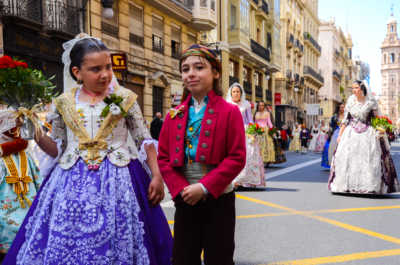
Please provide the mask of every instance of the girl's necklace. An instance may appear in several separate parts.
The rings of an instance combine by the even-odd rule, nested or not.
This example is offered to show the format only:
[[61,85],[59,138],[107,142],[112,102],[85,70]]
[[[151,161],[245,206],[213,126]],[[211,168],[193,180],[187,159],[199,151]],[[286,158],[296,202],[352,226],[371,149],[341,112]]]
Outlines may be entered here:
[[100,93],[96,93],[86,89],[87,88],[82,87],[82,89],[89,97],[90,95],[90,100],[91,100],[90,104],[93,105],[95,104],[97,99],[100,97],[104,96],[105,93],[104,92]]

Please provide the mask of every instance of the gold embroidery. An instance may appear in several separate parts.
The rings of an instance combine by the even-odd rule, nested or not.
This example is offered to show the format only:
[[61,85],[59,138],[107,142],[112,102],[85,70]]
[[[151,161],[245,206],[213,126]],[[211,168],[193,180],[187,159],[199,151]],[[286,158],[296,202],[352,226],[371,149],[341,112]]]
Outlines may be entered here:
[[[55,106],[62,116],[65,123],[79,139],[79,150],[87,150],[87,155],[84,159],[87,164],[100,164],[102,161],[98,151],[107,149],[107,143],[105,140],[123,116],[121,115],[114,115],[110,112],[103,121],[97,133],[93,139],[90,137],[82,123],[76,110],[75,99],[77,88],[74,88],[70,93],[66,93],[55,99]],[[127,112],[136,101],[137,95],[126,89],[119,89],[119,87],[115,87],[115,94],[124,98],[124,100],[121,104],[121,107]]]
[[25,151],[19,152],[20,168],[20,175],[19,175],[17,168],[11,155],[3,157],[3,161],[4,161],[10,175],[11,176],[6,176],[6,183],[13,184],[14,192],[16,193],[21,206],[21,208],[25,208],[24,199],[30,207],[32,202],[25,196],[29,191],[28,183],[32,183],[32,178],[27,175],[28,171],[28,163]]

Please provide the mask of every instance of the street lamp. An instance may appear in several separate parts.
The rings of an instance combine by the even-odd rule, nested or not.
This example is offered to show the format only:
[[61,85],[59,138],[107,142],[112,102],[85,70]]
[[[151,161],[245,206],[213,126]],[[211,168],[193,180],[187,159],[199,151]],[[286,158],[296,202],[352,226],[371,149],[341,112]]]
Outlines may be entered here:
[[114,0],[101,0],[101,3],[103,7],[103,12],[102,14],[104,18],[109,19],[113,17],[114,16],[113,7]]

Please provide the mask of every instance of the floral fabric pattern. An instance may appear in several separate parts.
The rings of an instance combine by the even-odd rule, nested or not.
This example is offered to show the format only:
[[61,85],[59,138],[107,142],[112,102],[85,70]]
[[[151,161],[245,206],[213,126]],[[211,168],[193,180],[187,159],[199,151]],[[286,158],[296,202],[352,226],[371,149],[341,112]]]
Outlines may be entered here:
[[130,173],[127,167],[119,168],[106,161],[102,163],[99,171],[90,171],[81,159],[74,167],[66,171],[57,166],[52,173],[49,180],[44,187],[34,212],[29,218],[25,228],[25,240],[17,256],[17,264],[43,265],[48,264],[80,264],[84,265],[95,264],[130,264],[145,265],[150,263],[147,251],[144,245],[144,229],[139,217],[140,208],[130,178]]
[[[6,253],[11,245],[30,207],[22,208],[15,192],[14,193],[13,185],[6,183],[5,177],[9,175],[9,173],[3,160],[0,157],[0,252]],[[34,163],[31,157],[27,153],[28,163],[28,175],[32,178],[33,182],[29,183],[29,191],[26,196],[31,201],[33,201],[42,181],[37,167]],[[12,157],[16,163],[17,168],[19,168],[19,156],[13,154]]]

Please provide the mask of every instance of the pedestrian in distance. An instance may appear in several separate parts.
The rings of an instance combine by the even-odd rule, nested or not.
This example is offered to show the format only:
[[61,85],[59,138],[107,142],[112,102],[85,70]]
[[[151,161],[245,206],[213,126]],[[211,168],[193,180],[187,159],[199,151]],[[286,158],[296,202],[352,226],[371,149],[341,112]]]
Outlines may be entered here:
[[300,132],[301,148],[301,153],[303,154],[307,152],[308,148],[308,143],[310,136],[309,130],[306,127],[304,123]]
[[161,112],[157,112],[153,120],[150,125],[150,131],[152,138],[158,141],[161,130],[163,123],[162,116]]
[[215,52],[205,46],[194,44],[184,51],[180,60],[180,70],[184,85],[184,91],[181,104],[169,112],[165,119],[159,140],[159,150],[158,161],[162,175],[175,203],[173,265],[202,265],[201,254],[204,249],[204,265],[233,265],[235,220],[235,196],[233,190],[232,180],[238,175],[245,166],[246,157],[245,133],[242,115],[237,107],[227,102],[222,98],[221,83],[221,64]]
[[[164,186],[157,162],[156,150],[133,92],[119,85],[112,71],[110,52],[102,41],[81,33],[76,38],[64,43],[63,61],[64,65],[64,93],[55,99],[47,118],[52,127],[51,136],[36,131],[36,142],[53,160],[52,169],[42,185],[7,255],[3,264],[110,264],[133,265],[171,265],[172,238],[169,226],[159,204],[164,196]],[[152,174],[152,179],[146,174],[138,157],[137,148],[131,148],[126,144],[128,133],[133,137],[139,150],[144,148],[146,156],[142,162],[147,164]]]

